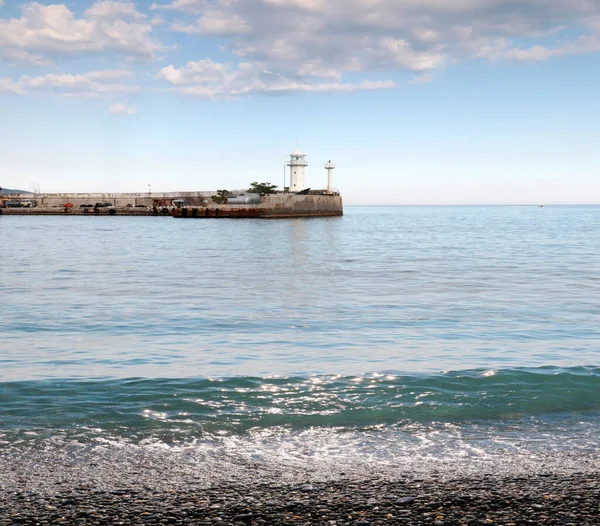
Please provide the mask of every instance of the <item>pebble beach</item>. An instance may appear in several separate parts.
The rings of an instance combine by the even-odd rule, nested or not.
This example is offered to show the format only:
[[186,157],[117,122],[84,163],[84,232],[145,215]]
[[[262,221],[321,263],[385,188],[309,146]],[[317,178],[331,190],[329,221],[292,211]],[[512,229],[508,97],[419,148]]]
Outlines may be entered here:
[[223,524],[239,526],[252,525],[298,525],[363,526],[393,524],[420,525],[488,524],[517,525],[600,525],[600,472],[567,475],[542,474],[528,477],[520,476],[500,478],[489,475],[475,478],[440,481],[419,478],[391,481],[374,478],[363,480],[344,480],[307,484],[293,484],[240,482],[166,491],[131,487],[120,487],[108,491],[82,485],[54,489],[48,495],[21,489],[5,490],[0,497],[0,525],[108,525],[193,524],[204,525]]
[[358,458],[349,463],[306,460],[297,464],[253,462],[236,457],[202,458],[188,451],[178,453],[136,448],[90,448],[72,447],[59,450],[45,449],[6,450],[0,457],[0,526],[32,525],[216,525],[321,525],[325,526],[426,525],[595,525],[600,524],[600,466],[593,454],[505,456],[491,457],[485,462],[468,459],[443,462],[422,458],[400,458],[388,465],[374,463]]

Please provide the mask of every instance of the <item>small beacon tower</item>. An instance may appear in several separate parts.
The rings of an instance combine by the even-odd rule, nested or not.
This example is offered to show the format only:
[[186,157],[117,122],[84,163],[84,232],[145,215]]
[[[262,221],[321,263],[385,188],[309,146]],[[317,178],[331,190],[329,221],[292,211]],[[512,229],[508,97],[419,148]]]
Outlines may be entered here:
[[290,155],[290,162],[287,164],[290,168],[290,181],[289,192],[299,192],[305,189],[305,169],[308,164],[305,158],[307,156],[297,148],[295,152]]
[[335,164],[330,161],[332,160],[329,160],[324,166],[327,171],[328,175],[328,183],[326,192],[327,194],[331,194],[333,193],[332,180],[332,172],[335,168]]

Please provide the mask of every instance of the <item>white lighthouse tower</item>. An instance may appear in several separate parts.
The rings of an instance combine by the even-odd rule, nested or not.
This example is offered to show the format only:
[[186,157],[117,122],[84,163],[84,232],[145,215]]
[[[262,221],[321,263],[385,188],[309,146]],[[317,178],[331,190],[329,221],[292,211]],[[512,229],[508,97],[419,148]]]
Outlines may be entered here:
[[328,194],[332,194],[333,192],[332,179],[332,172],[335,168],[335,164],[330,161],[332,160],[329,160],[324,166],[327,171],[328,175],[328,183],[326,193]]
[[307,156],[297,148],[295,152],[290,155],[290,162],[287,164],[290,168],[290,181],[289,192],[299,192],[305,189],[305,169],[308,164],[305,158]]

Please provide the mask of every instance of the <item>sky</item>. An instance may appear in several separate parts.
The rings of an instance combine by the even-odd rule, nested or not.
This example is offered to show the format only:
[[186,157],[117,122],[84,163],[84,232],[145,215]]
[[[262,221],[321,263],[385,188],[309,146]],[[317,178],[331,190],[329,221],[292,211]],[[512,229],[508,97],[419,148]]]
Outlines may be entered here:
[[307,155],[306,185],[323,189],[328,182],[324,162],[336,162],[333,181],[348,204],[600,204],[600,0],[190,0],[122,1],[100,0],[28,1],[0,0],[0,187],[53,192],[145,192],[182,191],[247,188],[254,180],[283,186],[286,157],[298,147]]

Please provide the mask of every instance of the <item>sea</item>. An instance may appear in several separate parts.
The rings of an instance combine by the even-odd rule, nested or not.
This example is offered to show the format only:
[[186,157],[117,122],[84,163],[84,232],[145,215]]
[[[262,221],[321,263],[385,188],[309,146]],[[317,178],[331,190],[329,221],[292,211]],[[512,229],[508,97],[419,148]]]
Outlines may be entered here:
[[231,219],[184,220],[160,217],[0,216],[0,473],[0,486],[7,487],[16,473],[31,473],[30,481],[52,479],[59,483],[79,478],[99,485],[159,481],[172,488],[182,483],[210,484],[252,476],[262,480],[294,481],[373,476],[449,477],[542,472],[582,472],[600,469],[600,206],[346,206],[344,217],[275,220]]

